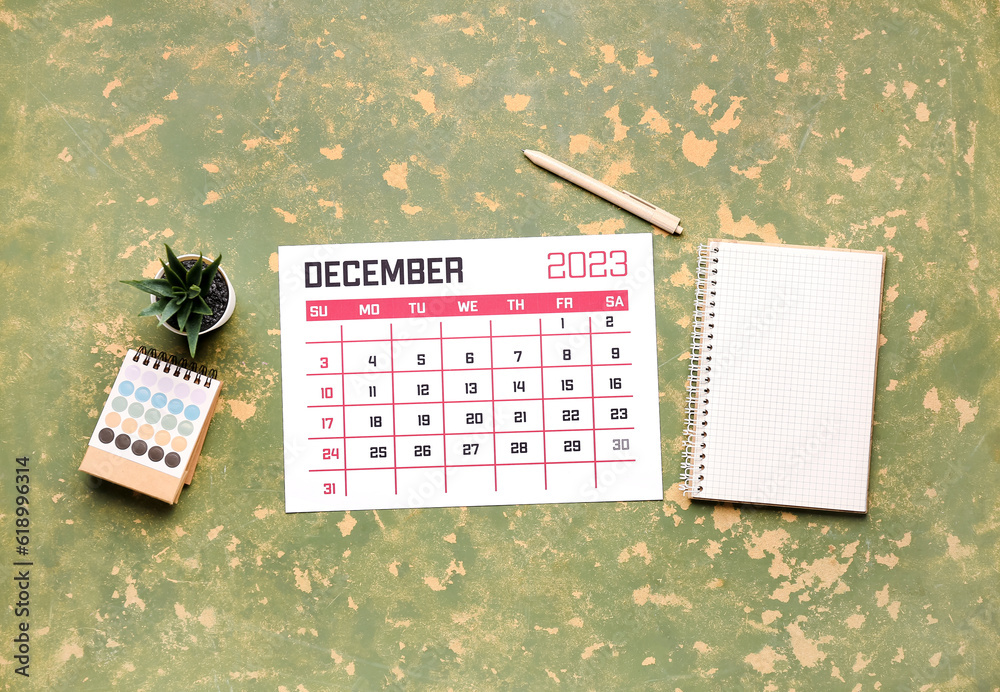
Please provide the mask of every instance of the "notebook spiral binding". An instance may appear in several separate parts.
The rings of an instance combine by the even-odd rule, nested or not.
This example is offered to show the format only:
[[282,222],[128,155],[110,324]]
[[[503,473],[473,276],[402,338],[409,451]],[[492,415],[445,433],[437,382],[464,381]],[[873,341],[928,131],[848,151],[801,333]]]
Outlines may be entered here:
[[183,379],[187,381],[193,381],[193,384],[209,388],[213,380],[218,380],[217,369],[209,369],[205,366],[198,366],[195,361],[190,362],[183,358],[178,361],[177,357],[164,351],[159,351],[142,346],[138,349],[132,361],[139,362],[142,356],[142,365],[148,365],[153,361],[153,369],[158,371],[162,365],[164,375],[170,375],[172,370],[174,377],[179,377],[183,374]]
[[718,248],[703,244],[698,247],[699,260],[697,269],[695,309],[690,350],[689,375],[687,385],[687,401],[684,433],[686,437],[684,446],[680,490],[688,497],[697,497],[702,490],[706,471],[705,459],[708,442],[708,407],[710,396],[712,345],[715,311],[715,302],[718,267]]

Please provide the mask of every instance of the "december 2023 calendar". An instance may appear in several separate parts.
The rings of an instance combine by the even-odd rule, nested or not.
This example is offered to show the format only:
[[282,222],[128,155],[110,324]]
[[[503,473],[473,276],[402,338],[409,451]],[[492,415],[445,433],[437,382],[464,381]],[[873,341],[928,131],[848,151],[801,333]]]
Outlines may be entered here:
[[515,238],[279,247],[279,263],[286,512],[661,499],[662,493],[651,234],[607,236]]

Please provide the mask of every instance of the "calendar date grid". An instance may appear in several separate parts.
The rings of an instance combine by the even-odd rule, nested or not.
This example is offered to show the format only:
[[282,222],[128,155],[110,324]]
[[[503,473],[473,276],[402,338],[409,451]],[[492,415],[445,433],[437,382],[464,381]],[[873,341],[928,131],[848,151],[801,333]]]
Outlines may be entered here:
[[[496,334],[490,318],[488,334],[444,335],[444,321],[438,321],[436,336],[397,336],[390,322],[388,338],[348,338],[341,323],[337,339],[304,341],[307,346],[322,348],[319,365],[332,371],[303,373],[318,384],[326,403],[306,403],[305,410],[319,412],[323,430],[307,438],[311,442],[340,441],[322,450],[322,460],[335,462],[308,469],[309,473],[342,473],[342,494],[347,497],[350,472],[392,472],[394,494],[398,494],[400,471],[441,469],[447,494],[449,469],[493,468],[494,492],[499,488],[498,468],[541,466],[544,489],[549,490],[549,465],[592,464],[594,489],[598,487],[598,469],[601,464],[631,462],[628,437],[607,438],[607,434],[627,434],[636,428],[627,424],[628,402],[634,395],[623,390],[622,377],[615,377],[615,368],[632,366],[621,345],[606,347],[609,337],[616,344],[625,344],[632,331],[625,329],[594,330],[593,317],[587,317],[586,330],[545,331],[541,317],[535,333]],[[568,339],[576,337],[585,362],[565,363],[546,359],[546,339]],[[418,354],[420,368],[397,362],[397,347],[421,342],[437,351],[438,363],[428,361],[429,348]],[[379,344],[389,347],[369,354],[368,371],[349,366],[348,348]],[[446,343],[483,342],[483,349],[465,352],[465,362],[454,364],[446,359]],[[429,380],[418,385],[419,400],[410,400],[397,389],[401,385],[413,385],[407,376],[435,377],[441,391],[433,391]],[[428,432],[398,425],[402,407],[412,410],[419,426],[431,428]],[[506,365],[496,363],[496,348],[510,349],[518,362]],[[497,391],[498,375],[526,378],[503,381],[516,395],[506,396]],[[605,363],[595,356],[595,336],[604,343]],[[414,442],[412,458],[399,452],[409,439]],[[363,393],[366,386],[369,400],[356,401],[350,387]],[[455,396],[455,375],[464,375],[467,380]],[[569,359],[571,348],[557,349],[556,357]],[[527,339],[535,340],[537,353],[522,347]],[[599,390],[597,380],[606,376],[608,389]],[[456,412],[463,415],[465,425],[453,423]],[[369,430],[359,429],[362,418],[368,418]],[[376,392],[388,384],[388,398]],[[488,355],[488,367],[475,359]],[[602,444],[615,453],[600,454]],[[535,424],[527,426],[529,410]],[[336,366],[334,355],[340,356],[339,371]],[[486,377],[477,384],[474,374]],[[331,495],[333,483],[324,485]],[[510,416],[511,406],[520,409]],[[430,410],[439,410],[440,420]],[[317,370],[313,362],[306,369]]]

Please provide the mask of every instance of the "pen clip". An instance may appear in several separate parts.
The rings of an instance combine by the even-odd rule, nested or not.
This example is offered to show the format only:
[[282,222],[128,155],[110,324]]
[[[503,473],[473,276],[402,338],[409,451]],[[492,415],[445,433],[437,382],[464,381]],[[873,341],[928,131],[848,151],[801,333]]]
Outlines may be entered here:
[[662,211],[660,208],[637,196],[625,190],[621,190],[622,193],[633,199],[638,202],[647,206],[653,210]]

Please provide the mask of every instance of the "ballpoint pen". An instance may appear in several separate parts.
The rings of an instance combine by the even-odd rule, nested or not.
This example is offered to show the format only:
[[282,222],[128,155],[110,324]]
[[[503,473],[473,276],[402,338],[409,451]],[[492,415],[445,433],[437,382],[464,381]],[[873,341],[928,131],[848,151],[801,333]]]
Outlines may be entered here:
[[684,230],[679,224],[679,218],[629,192],[617,190],[545,154],[531,150],[521,150],[531,162],[643,219],[655,226],[673,234],[679,234]]

